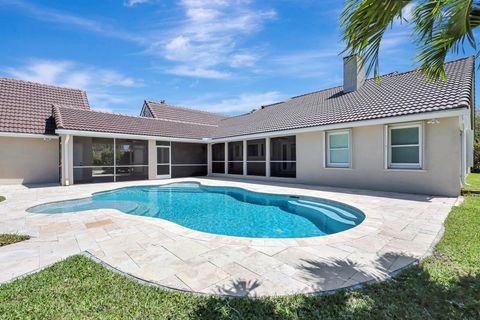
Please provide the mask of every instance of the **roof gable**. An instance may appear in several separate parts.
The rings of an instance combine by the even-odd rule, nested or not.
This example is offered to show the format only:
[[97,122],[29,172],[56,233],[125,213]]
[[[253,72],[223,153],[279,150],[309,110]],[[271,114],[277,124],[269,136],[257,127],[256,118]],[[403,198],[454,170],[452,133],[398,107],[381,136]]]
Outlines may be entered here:
[[54,120],[52,116],[52,104],[58,104],[67,105],[73,108],[88,110],[89,106],[85,91],[41,84],[20,80],[4,78],[0,78],[0,131],[5,132],[35,134],[54,134],[55,126]]
[[227,116],[209,112],[204,111],[169,105],[164,103],[158,103],[149,101],[145,101],[144,108],[147,107],[151,114],[155,118],[160,119],[168,121],[172,121],[190,123],[205,125],[216,126],[222,120],[228,118]]
[[210,137],[213,133],[214,127],[196,124],[184,123],[180,123],[145,117],[141,117],[87,110],[76,109],[63,106],[55,105],[53,109],[57,128],[71,130],[101,132],[136,135],[166,137],[192,139],[201,139],[205,137]]

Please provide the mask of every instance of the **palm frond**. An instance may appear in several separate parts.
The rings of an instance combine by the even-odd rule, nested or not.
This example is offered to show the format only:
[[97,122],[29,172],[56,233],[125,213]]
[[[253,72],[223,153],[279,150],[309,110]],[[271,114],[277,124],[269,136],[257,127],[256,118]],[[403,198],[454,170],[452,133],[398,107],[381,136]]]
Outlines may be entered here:
[[392,24],[397,19],[403,19],[402,14],[402,9],[406,7],[412,0],[385,0],[381,1],[375,0],[349,0],[344,9],[341,16],[341,26],[343,29],[343,39],[346,43],[346,47],[341,53],[353,54],[357,54],[362,57],[364,63],[368,63],[367,68],[367,74],[373,70],[375,78],[379,76],[379,52],[382,38],[385,32]]
[[[472,21],[475,26],[478,22],[479,17],[477,11],[472,17],[473,6],[474,2],[471,0],[441,0],[439,1],[431,1],[420,4],[415,11],[415,19],[417,36],[417,44],[419,51],[417,58],[421,64],[420,68],[426,75],[428,80],[447,80],[444,68],[444,64],[446,57],[449,52],[453,52],[457,53],[464,48],[466,40],[472,48],[476,48],[475,38],[473,32]],[[432,2],[436,2],[435,6]]]

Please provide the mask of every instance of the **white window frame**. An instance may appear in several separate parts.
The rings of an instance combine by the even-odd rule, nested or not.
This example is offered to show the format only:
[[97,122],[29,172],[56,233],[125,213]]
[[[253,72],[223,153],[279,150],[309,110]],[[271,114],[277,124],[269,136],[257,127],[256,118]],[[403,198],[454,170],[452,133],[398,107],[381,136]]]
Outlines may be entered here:
[[[326,147],[325,150],[326,168],[351,168],[352,166],[352,142],[351,131],[350,129],[348,130],[343,130],[327,131],[325,135],[325,143]],[[348,147],[346,148],[337,148],[333,150],[348,150],[349,159],[349,163],[331,163],[330,160],[330,136],[335,135],[339,135],[342,134],[347,134],[348,136]]]
[[[424,156],[424,127],[423,122],[421,123],[399,124],[395,124],[386,126],[387,153],[386,157],[387,161],[386,165],[387,169],[411,169],[420,170],[423,168]],[[405,129],[408,128],[418,128],[418,144],[401,145],[397,147],[419,147],[419,163],[392,163],[392,149],[398,146],[392,146],[391,142],[392,136],[391,131],[395,129]]]

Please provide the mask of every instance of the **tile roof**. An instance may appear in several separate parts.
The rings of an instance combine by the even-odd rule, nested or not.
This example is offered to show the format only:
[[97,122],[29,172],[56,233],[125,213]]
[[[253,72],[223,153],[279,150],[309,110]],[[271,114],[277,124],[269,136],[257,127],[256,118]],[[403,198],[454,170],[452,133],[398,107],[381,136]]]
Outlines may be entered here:
[[469,57],[444,64],[449,82],[428,83],[420,72],[412,71],[401,73],[394,73],[382,76],[379,83],[373,79],[368,79],[363,86],[356,91],[348,93],[344,93],[341,86],[307,94],[295,97],[287,101],[263,107],[255,112],[222,120],[213,134],[213,138],[221,138],[291,129],[325,125],[398,116],[467,107],[470,105],[472,97],[474,69],[474,57]]
[[0,131],[7,132],[40,133],[53,133],[55,126],[63,129],[196,139],[233,137],[243,135],[350,122],[469,107],[473,98],[474,57],[451,61],[445,64],[448,82],[428,83],[423,75],[415,71],[388,74],[381,77],[380,82],[368,78],[363,86],[354,92],[344,93],[341,86],[323,90],[294,97],[287,101],[265,106],[254,112],[239,116],[229,117],[217,114],[147,101],[145,105],[154,118],[129,116],[95,111],[90,111],[85,91],[57,87],[10,79],[0,78]]
[[160,103],[148,101],[145,101],[145,105],[149,110],[153,117],[159,119],[182,122],[193,123],[205,125],[217,125],[219,121],[228,118],[227,116],[209,112],[187,108],[169,105],[164,103]]
[[145,117],[130,116],[111,113],[77,109],[55,105],[53,111],[57,128],[61,129],[102,132],[151,136],[198,139],[211,136],[215,127],[188,123],[182,123]]
[[89,106],[85,91],[41,84],[20,80],[4,78],[0,78],[0,132],[38,134],[54,134],[55,124],[52,115],[52,104],[58,104],[67,105],[71,107],[88,110]]

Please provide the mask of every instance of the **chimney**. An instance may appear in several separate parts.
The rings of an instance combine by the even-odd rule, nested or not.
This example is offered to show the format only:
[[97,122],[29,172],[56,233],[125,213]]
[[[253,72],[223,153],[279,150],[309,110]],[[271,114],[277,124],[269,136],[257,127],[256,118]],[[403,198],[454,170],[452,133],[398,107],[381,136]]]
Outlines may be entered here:
[[357,55],[352,55],[344,58],[344,78],[343,91],[346,93],[355,91],[360,88],[363,84],[365,80],[365,75],[363,66],[361,58]]

